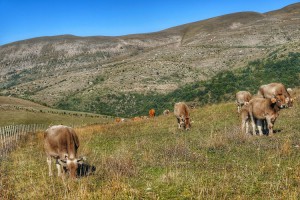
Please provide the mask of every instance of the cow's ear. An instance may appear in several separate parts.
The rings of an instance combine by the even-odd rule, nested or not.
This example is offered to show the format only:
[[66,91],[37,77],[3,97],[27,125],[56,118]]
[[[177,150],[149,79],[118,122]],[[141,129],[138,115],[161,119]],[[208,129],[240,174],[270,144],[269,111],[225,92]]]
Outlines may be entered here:
[[65,160],[58,159],[59,164],[63,166],[67,166],[67,161]]
[[87,157],[82,157],[78,159],[77,158],[77,162],[81,164],[83,163],[84,160],[85,162],[86,158]]
[[274,98],[271,98],[271,102],[274,103],[276,102],[276,98],[272,97]]

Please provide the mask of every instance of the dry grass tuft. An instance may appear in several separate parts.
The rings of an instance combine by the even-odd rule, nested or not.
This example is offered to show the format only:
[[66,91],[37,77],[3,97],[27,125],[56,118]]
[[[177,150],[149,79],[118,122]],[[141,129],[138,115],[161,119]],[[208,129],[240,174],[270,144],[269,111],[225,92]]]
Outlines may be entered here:
[[292,152],[292,145],[290,139],[286,139],[281,146],[280,151],[280,155],[287,156],[289,156]]
[[138,173],[138,171],[133,159],[133,157],[131,153],[127,151],[120,151],[122,152],[117,152],[113,155],[107,156],[109,157],[104,158],[103,168],[108,176],[113,177],[118,177],[122,176],[129,177],[136,176]]

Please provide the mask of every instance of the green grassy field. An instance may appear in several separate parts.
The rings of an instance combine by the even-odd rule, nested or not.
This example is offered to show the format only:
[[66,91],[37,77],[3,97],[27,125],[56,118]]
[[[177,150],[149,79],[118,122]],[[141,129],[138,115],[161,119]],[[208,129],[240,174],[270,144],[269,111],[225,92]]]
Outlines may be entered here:
[[[138,122],[114,123],[103,125],[88,126],[76,129],[81,143],[78,154],[87,156],[88,162],[97,167],[96,174],[73,181],[67,178],[48,177],[48,168],[43,149],[43,134],[39,133],[31,137],[15,151],[11,153],[9,158],[1,163],[0,170],[0,198],[7,199],[300,199],[300,177],[300,147],[299,103],[295,102],[294,108],[282,110],[274,128],[276,132],[273,137],[244,135],[240,131],[240,120],[233,103],[229,103],[206,106],[192,110],[191,116],[193,123],[190,131],[182,131],[177,129],[176,119],[172,114]],[[52,170],[56,170],[55,165]]]

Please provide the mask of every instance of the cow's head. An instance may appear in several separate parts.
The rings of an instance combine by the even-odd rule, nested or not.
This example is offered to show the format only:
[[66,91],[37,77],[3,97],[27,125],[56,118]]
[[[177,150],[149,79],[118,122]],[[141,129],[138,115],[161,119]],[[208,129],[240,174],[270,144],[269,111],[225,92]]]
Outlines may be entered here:
[[68,171],[70,175],[71,178],[76,178],[78,166],[81,164],[83,164],[83,162],[85,159],[84,157],[79,159],[75,158],[70,158],[66,155],[64,160],[59,159],[59,163],[65,168],[66,168],[66,171]]
[[188,130],[189,130],[191,126],[190,119],[191,118],[187,117],[185,119],[185,129]]
[[289,108],[293,107],[293,104],[296,98],[297,97],[291,98],[293,97],[286,97],[286,99],[285,99],[287,107]]
[[277,107],[281,109],[286,107],[285,100],[283,97],[282,99],[282,95],[276,95],[278,96],[274,96],[272,99],[271,97],[271,102],[272,104],[277,106]]
[[190,118],[188,117],[186,117],[182,116],[180,122],[180,127],[181,127],[186,130],[189,130],[191,126],[190,122]]

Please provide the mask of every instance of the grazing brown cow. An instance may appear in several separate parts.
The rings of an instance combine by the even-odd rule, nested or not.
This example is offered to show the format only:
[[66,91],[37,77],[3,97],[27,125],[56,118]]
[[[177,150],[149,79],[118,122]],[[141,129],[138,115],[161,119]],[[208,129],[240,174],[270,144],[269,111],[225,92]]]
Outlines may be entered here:
[[61,167],[62,165],[70,174],[70,178],[76,178],[78,168],[79,164],[83,164],[83,158],[77,160],[77,150],[79,146],[79,140],[74,130],[70,127],[60,125],[50,127],[45,131],[44,136],[44,147],[47,157],[47,161],[49,168],[49,176],[52,176],[51,163],[51,158],[56,158],[56,164],[58,171],[58,176],[65,172]]
[[246,91],[240,91],[236,93],[236,101],[238,112],[239,114],[241,109],[241,108],[250,101],[251,97],[252,97],[250,92]]
[[282,101],[284,109],[285,108],[292,107],[293,105],[293,97],[292,99],[288,91],[285,86],[281,83],[271,83],[269,84],[260,86],[259,90],[258,91],[258,95],[259,95],[265,98],[271,98],[275,97],[281,101]]
[[154,109],[150,109],[149,112],[149,117],[152,118],[155,116],[155,110]]
[[248,104],[243,107],[241,112],[242,122],[242,130],[243,132],[246,127],[246,133],[248,133],[248,123],[251,119],[251,122],[253,130],[253,134],[256,134],[255,120],[258,120],[258,125],[259,135],[263,135],[262,128],[261,126],[262,120],[266,120],[267,124],[267,127],[269,131],[269,135],[273,135],[273,128],[275,121],[279,115],[279,110],[284,107],[282,103],[279,99],[275,98],[268,99],[266,98],[257,97],[252,99],[251,99]]
[[185,103],[181,102],[177,102],[179,103],[175,103],[174,108],[174,113],[177,119],[178,125],[179,130],[182,126],[185,130],[189,130],[191,126],[190,121],[190,117],[189,113],[190,113],[188,106]]

